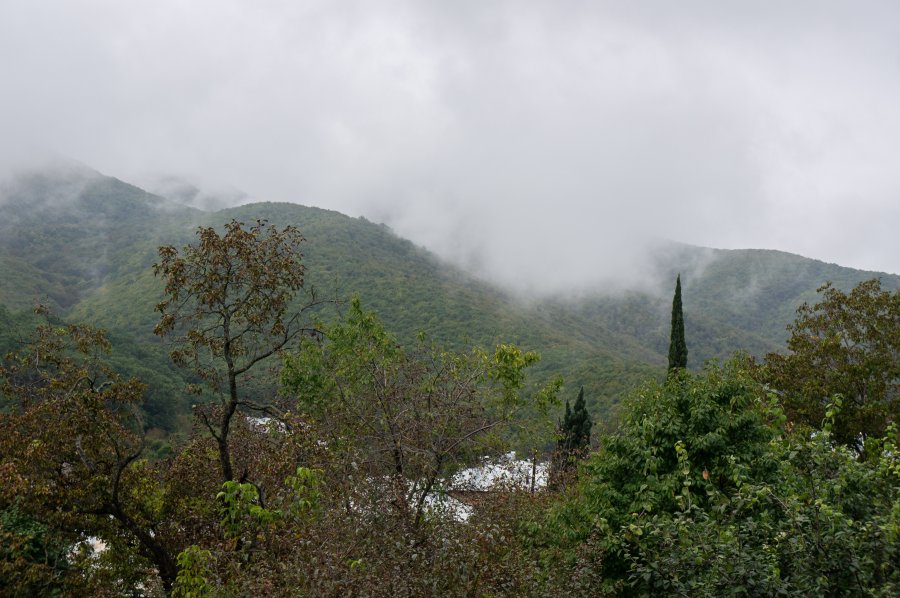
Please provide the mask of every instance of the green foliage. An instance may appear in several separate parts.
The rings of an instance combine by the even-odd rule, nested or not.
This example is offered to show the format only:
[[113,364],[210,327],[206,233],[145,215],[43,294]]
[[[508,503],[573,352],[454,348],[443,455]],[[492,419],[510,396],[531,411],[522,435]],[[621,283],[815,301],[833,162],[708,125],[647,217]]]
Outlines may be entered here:
[[583,451],[590,446],[590,436],[593,423],[586,407],[583,386],[580,390],[573,409],[571,411],[567,400],[565,415],[562,425],[562,436],[560,448],[571,453]]
[[621,433],[603,436],[600,451],[586,463],[585,501],[592,511],[601,513],[610,529],[617,530],[642,513],[677,511],[683,487],[702,483],[704,471],[713,472],[711,479],[722,490],[738,486],[747,475],[762,476],[772,472],[772,465],[765,457],[765,445],[774,434],[761,411],[753,407],[761,400],[757,386],[747,375],[738,362],[731,362],[722,369],[713,367],[699,377],[684,373],[669,377],[662,385],[651,381],[635,392],[625,403]]
[[593,422],[587,410],[584,395],[584,387],[581,387],[573,410],[568,400],[565,404],[564,418],[558,423],[556,432],[557,440],[556,447],[550,461],[549,482],[550,489],[558,490],[566,486],[574,476],[578,463],[587,456],[590,446],[591,430],[593,426]]
[[[897,595],[900,536],[900,469],[895,429],[897,296],[871,283],[845,294],[865,273],[770,251],[661,250],[656,270],[668,276],[676,264],[690,282],[690,310],[681,315],[679,275],[669,329],[665,291],[544,299],[527,306],[445,264],[379,225],[327,211],[286,204],[258,204],[211,214],[180,208],[116,180],[77,170],[60,177],[37,175],[18,182],[0,208],[0,348],[18,353],[0,363],[0,594],[124,594],[141,584],[149,595],[169,591],[176,595],[473,595],[624,594]],[[263,218],[301,230],[310,243],[300,271],[295,251],[246,261],[261,280],[285,274],[274,287],[291,290],[293,282],[364,294],[387,324],[352,300],[343,319],[327,320],[286,355],[281,380],[299,414],[269,408],[279,416],[265,427],[233,410],[234,421],[217,428],[225,411],[198,407],[195,431],[182,443],[155,428],[186,430],[184,383],[198,383],[229,344],[237,361],[265,358],[263,343],[202,338],[208,312],[193,320],[187,348],[203,348],[207,356],[181,355],[201,369],[184,375],[165,363],[163,345],[151,336],[153,305],[165,301],[150,270],[156,246],[189,242],[193,225],[203,225],[208,249],[222,240],[210,231]],[[673,331],[687,325],[696,361],[746,347],[756,356],[776,348],[794,309],[825,279],[836,281],[819,305],[801,308],[788,357],[769,359],[769,379],[797,426],[787,428],[778,401],[736,361],[691,376],[680,367],[664,382],[648,382],[624,401],[622,429],[605,435],[568,494],[511,492],[483,497],[465,524],[429,504],[456,467],[506,446],[516,419],[544,417],[563,387],[559,376],[542,388],[531,380],[560,372],[585,386],[564,420],[563,446],[589,443],[590,410],[610,426],[608,412],[637,380],[658,375]],[[169,254],[170,299],[195,282],[210,282],[199,303],[214,303],[233,283],[227,263],[249,248],[238,243],[186,263]],[[289,326],[268,316],[252,282],[232,315],[270,341]],[[23,312],[41,295],[71,317],[110,326],[110,334]],[[259,407],[252,399],[273,394],[275,376],[260,375],[243,386],[232,407]],[[239,476],[215,474],[225,436]],[[83,542],[87,536],[103,539],[109,549],[99,556]],[[838,442],[853,443],[863,433],[865,460]],[[900,277],[884,276],[883,288],[896,289]],[[36,324],[38,344],[22,352]],[[303,307],[277,295],[275,306]]]
[[68,554],[73,551],[73,545],[59,537],[52,528],[24,514],[14,503],[0,510],[0,595],[19,596],[60,596],[67,586],[71,588],[77,584],[77,572],[71,570]]
[[250,400],[246,387],[252,373],[304,331],[304,312],[317,304],[314,294],[301,306],[293,301],[305,283],[300,246],[304,239],[298,230],[290,225],[281,229],[260,220],[248,227],[232,219],[221,234],[213,227],[198,227],[196,243],[187,245],[181,250],[169,245],[159,248],[160,261],[152,269],[165,280],[164,299],[155,307],[161,318],[153,330],[157,335],[176,337],[170,356],[175,364],[188,369],[207,384],[219,398],[219,423],[214,428],[202,410],[208,430],[217,443],[223,481],[234,479],[232,456],[228,440],[232,420],[239,406],[260,411],[267,407]]
[[[539,350],[543,360],[532,369],[547,378],[556,373],[585,386],[590,411],[600,419],[609,422],[616,406],[628,390],[664,365],[669,340],[668,291],[587,293],[583,296],[547,298],[526,304],[460,271],[392,233],[387,227],[326,210],[290,204],[261,203],[208,214],[169,202],[127,184],[79,166],[60,172],[33,173],[6,189],[8,197],[0,205],[0,280],[0,303],[15,311],[28,309],[43,297],[66,318],[105,327],[116,341],[123,374],[148,381],[147,426],[186,432],[190,398],[174,390],[198,380],[165,364],[164,350],[152,335],[153,307],[161,298],[158,284],[150,272],[159,245],[188,243],[195,225],[220,227],[233,219],[249,223],[263,218],[281,226],[296,225],[308,240],[304,261],[308,268],[307,288],[319,288],[343,297],[361,292],[403,344],[410,344],[420,330],[427,329],[434,340],[451,349],[509,342]],[[713,357],[724,358],[740,347],[757,356],[776,350],[785,338],[784,328],[801,302],[815,296],[815,288],[824,280],[835,280],[835,287],[847,289],[870,274],[779,252],[755,250],[719,251],[674,244],[660,248],[651,271],[666,279],[680,271],[690,280],[691,301],[685,316],[694,364]],[[253,391],[253,399],[272,393],[273,387],[260,376]],[[899,277],[884,275],[885,288],[900,287]]]
[[491,379],[500,383],[502,390],[502,397],[504,404],[514,406],[520,401],[520,393],[525,383],[526,369],[537,363],[540,359],[540,355],[534,351],[523,351],[514,345],[500,344],[496,348],[491,361],[491,366],[488,374]]
[[163,512],[155,469],[141,458],[143,425],[137,408],[145,387],[138,381],[123,379],[110,370],[104,359],[111,347],[102,332],[88,326],[45,324],[38,325],[29,344],[0,360],[0,397],[5,407],[0,416],[0,508],[14,503],[21,512],[74,542],[91,535],[119,546],[111,566],[95,567],[80,562],[80,571],[85,579],[95,578],[112,569],[122,583],[139,576],[151,560],[166,583],[174,580],[174,563],[155,536],[146,530],[157,524]]
[[[816,290],[825,280],[831,280],[834,287],[847,292],[861,282],[872,278],[874,273],[840,266],[779,251],[758,249],[734,250],[713,250],[682,245],[666,248],[661,271],[671,277],[679,271],[686,276],[685,290],[691,294],[685,315],[694,363],[703,363],[711,357],[727,358],[737,346],[757,356],[781,347],[788,337],[784,327],[795,319],[797,307],[805,302],[815,302]],[[900,289],[900,276],[880,273],[884,289]],[[738,333],[743,340],[736,345],[722,342],[725,335]],[[667,343],[669,330],[667,326],[663,331]]]
[[177,598],[201,598],[212,594],[212,587],[208,580],[211,574],[209,569],[209,565],[212,558],[210,551],[202,549],[193,544],[181,552],[177,557],[178,570],[177,579],[173,589],[172,595]]
[[159,247],[160,262],[154,265],[154,273],[163,277],[165,284],[165,297],[155,308],[162,315],[154,331],[160,337],[184,330],[170,356],[176,364],[191,367],[217,391],[287,342],[296,331],[297,314],[288,311],[292,300],[303,285],[304,267],[301,262],[300,245],[304,239],[296,228],[289,226],[282,231],[261,221],[247,228],[240,222],[232,219],[221,236],[214,227],[202,227],[197,231],[198,243],[186,246],[180,251],[172,246]]
[[[534,351],[524,351],[514,345],[500,344],[491,355],[480,349],[473,349],[468,353],[453,353],[424,345],[423,336],[413,353],[407,353],[393,334],[389,333],[375,313],[363,310],[359,298],[353,298],[343,322],[317,325],[322,336],[303,337],[298,352],[286,355],[281,380],[288,391],[297,396],[306,410],[319,411],[335,408],[336,399],[347,400],[352,397],[360,397],[387,378],[392,383],[407,384],[410,375],[422,376],[417,370],[428,362],[445,366],[437,373],[455,377],[468,377],[470,381],[492,391],[482,395],[495,407],[514,408],[523,406],[522,392],[526,382],[526,369],[537,363],[541,357]],[[414,389],[426,393],[441,392],[441,384],[453,383],[438,377],[432,378],[424,377]],[[558,388],[559,382],[555,381],[538,393],[544,403],[549,403],[553,396],[552,388]]]
[[227,538],[236,539],[240,538],[243,533],[253,532],[257,529],[270,525],[282,516],[280,511],[267,509],[260,505],[260,498],[259,489],[254,484],[235,481],[226,481],[222,487],[222,491],[217,494],[216,498],[221,504],[222,519],[221,524]]
[[[475,455],[482,455],[503,441],[500,433],[517,411],[529,404],[526,371],[540,356],[511,345],[499,345],[492,354],[477,348],[464,352],[453,352],[424,344],[424,338],[410,350],[403,347],[372,312],[364,311],[358,298],[354,298],[341,322],[320,325],[321,336],[304,336],[297,351],[285,355],[281,377],[284,393],[296,398],[301,411],[311,419],[338,462],[346,469],[343,484],[361,475],[374,487],[370,494],[384,494],[386,487],[401,518],[410,518],[417,526],[424,521],[429,497],[436,493],[448,469]],[[556,379],[536,393],[539,403],[551,404],[560,383]],[[348,495],[359,490],[348,487]]]
[[296,517],[307,519],[313,517],[320,511],[322,495],[321,490],[322,471],[302,466],[297,466],[296,475],[286,477],[285,484],[290,487],[293,492],[293,496],[290,502],[290,513]]
[[549,533],[555,540],[543,550],[552,560],[576,567],[577,573],[562,585],[583,590],[586,583],[597,583],[604,593],[717,596],[725,594],[780,595],[893,595],[900,581],[897,540],[900,493],[897,450],[889,437],[878,442],[872,462],[861,462],[847,449],[834,447],[829,433],[810,434],[807,428],[790,435],[783,430],[785,418],[773,397],[754,381],[739,360],[696,376],[679,372],[660,386],[651,383],[627,401],[621,432],[601,439],[602,450],[586,464],[582,485],[565,504],[555,509],[537,533]]
[[676,369],[683,369],[687,367],[687,358],[688,352],[685,340],[684,319],[683,314],[680,275],[678,275],[673,299],[671,324],[670,341],[668,356],[668,368],[670,372]]
[[114,278],[135,270],[150,267],[160,231],[170,230],[193,218],[195,211],[179,206],[164,206],[163,200],[135,187],[78,165],[54,173],[33,173],[20,177],[4,189],[5,196],[2,207],[4,217],[0,219],[0,264],[11,258],[14,270],[26,265],[30,271],[25,285],[4,286],[0,290],[0,300],[19,309],[26,309],[46,295],[55,310],[67,310],[101,285],[107,277]]
[[785,410],[792,420],[816,427],[822,426],[828,402],[839,396],[842,402],[839,416],[834,419],[833,435],[839,441],[862,452],[867,437],[882,435],[889,422],[900,421],[900,289],[892,293],[882,289],[878,279],[861,282],[847,294],[828,283],[820,288],[821,300],[813,306],[805,302],[797,311],[797,319],[789,328],[792,337],[788,340],[789,355],[773,354],[766,355],[767,368],[762,374],[764,379],[780,391]]
[[900,587],[897,504],[898,480],[887,473],[897,465],[896,453],[881,451],[877,463],[860,463],[847,448],[833,449],[826,434],[811,439],[782,441],[771,447],[780,474],[768,484],[751,479],[726,498],[720,508],[704,509],[689,504],[670,517],[654,517],[643,525],[643,537],[620,545],[629,564],[628,587],[643,592],[718,596],[731,593],[759,595],[895,595]]

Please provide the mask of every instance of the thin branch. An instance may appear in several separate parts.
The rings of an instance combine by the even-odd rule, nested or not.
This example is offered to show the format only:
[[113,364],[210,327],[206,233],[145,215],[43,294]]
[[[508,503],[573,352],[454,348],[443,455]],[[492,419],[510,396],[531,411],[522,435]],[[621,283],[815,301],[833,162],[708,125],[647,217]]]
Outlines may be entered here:
[[92,461],[88,458],[84,451],[82,447],[82,435],[79,434],[76,438],[75,446],[80,459],[85,466],[91,474],[96,474],[96,467]]

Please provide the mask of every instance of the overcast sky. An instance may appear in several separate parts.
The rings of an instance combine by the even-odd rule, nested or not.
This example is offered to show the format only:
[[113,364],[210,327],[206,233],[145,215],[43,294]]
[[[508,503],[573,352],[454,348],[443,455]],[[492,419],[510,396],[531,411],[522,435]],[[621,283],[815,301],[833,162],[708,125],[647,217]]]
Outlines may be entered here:
[[900,2],[762,1],[733,2],[463,1],[141,0],[2,0],[0,12],[0,158],[26,147],[55,151],[128,181],[149,180],[148,175],[175,173],[214,188],[238,187],[255,200],[294,201],[388,223],[400,234],[493,278],[523,287],[595,282],[640,268],[637,250],[647,239],[663,237],[704,246],[776,248],[867,270],[900,271]]

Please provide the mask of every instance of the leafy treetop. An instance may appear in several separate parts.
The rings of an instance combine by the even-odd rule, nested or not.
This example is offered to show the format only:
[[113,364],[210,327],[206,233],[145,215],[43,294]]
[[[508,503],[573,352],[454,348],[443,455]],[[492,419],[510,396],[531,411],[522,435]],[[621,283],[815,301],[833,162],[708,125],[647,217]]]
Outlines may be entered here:
[[[402,347],[373,313],[364,311],[358,299],[353,299],[343,321],[321,327],[320,337],[304,336],[297,352],[286,353],[281,377],[284,391],[297,399],[300,410],[321,428],[322,438],[345,468],[344,484],[359,478],[360,469],[367,484],[387,484],[395,512],[417,525],[421,523],[431,495],[437,491],[447,473],[464,459],[484,455],[492,444],[501,440],[498,433],[525,404],[526,370],[539,361],[539,355],[511,345],[498,345],[492,354],[476,348],[466,352],[453,352],[426,345],[422,336],[413,348]],[[553,402],[562,380],[556,379],[537,393],[534,403],[544,411]],[[371,496],[384,493],[381,487],[371,490]]]
[[154,265],[154,273],[164,278],[166,298],[156,306],[162,316],[154,331],[161,337],[183,329],[183,335],[177,338],[171,356],[176,364],[190,367],[221,396],[220,421],[214,426],[203,412],[204,422],[218,444],[223,480],[230,481],[234,476],[228,444],[228,437],[231,419],[239,406],[254,409],[266,409],[239,394],[239,383],[256,364],[278,352],[301,333],[303,313],[316,304],[315,294],[303,306],[295,306],[292,302],[305,281],[300,246],[304,239],[296,227],[288,226],[281,230],[259,219],[249,227],[232,219],[221,236],[214,227],[200,227],[197,231],[198,242],[179,251],[174,246],[159,247],[160,261]]
[[771,353],[766,356],[767,381],[782,393],[782,401],[788,416],[796,422],[819,427],[825,418],[827,406],[837,394],[842,397],[842,407],[835,420],[833,433],[836,440],[861,450],[867,437],[882,435],[889,423],[900,419],[900,291],[890,292],[883,290],[877,278],[860,283],[847,294],[828,283],[818,289],[823,299],[814,305],[805,303],[798,308],[796,321],[789,326],[788,355]]

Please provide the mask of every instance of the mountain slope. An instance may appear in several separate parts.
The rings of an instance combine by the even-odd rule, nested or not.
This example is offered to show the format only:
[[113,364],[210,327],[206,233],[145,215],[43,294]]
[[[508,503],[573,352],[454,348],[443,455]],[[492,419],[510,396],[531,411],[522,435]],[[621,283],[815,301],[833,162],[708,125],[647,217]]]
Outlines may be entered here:
[[[602,419],[628,388],[647,375],[661,375],[665,369],[672,288],[677,271],[682,274],[689,362],[694,368],[710,357],[725,357],[739,348],[758,355],[783,347],[786,326],[803,300],[815,300],[815,289],[828,279],[844,289],[875,275],[775,251],[753,250],[726,251],[671,244],[658,247],[648,279],[658,280],[658,291],[602,293],[524,301],[450,266],[432,254],[393,234],[387,227],[331,211],[292,204],[258,203],[211,213],[185,207],[82,167],[24,175],[2,187],[0,202],[0,304],[14,311],[26,309],[38,295],[46,295],[61,315],[107,327],[118,341],[122,369],[151,381],[152,424],[171,429],[187,401],[178,390],[182,380],[166,360],[163,347],[151,332],[156,319],[153,309],[161,294],[161,283],[151,275],[158,245],[190,243],[197,224],[219,225],[233,218],[247,222],[261,217],[279,226],[295,224],[306,237],[307,289],[316,288],[322,295],[346,297],[355,293],[407,342],[421,329],[443,345],[514,343],[543,353],[539,375],[564,374],[570,395],[583,383],[592,411]],[[900,288],[900,277],[881,274],[886,288]]]
[[199,215],[197,211],[169,202],[131,185],[76,164],[65,164],[50,171],[26,172],[4,183],[0,190],[0,269],[26,284],[3,284],[0,299],[4,304],[18,306],[35,302],[34,289],[44,293],[54,307],[66,311],[109,279],[122,276],[144,266],[148,257],[152,260],[157,245],[171,234],[172,229],[186,222],[188,230]]

